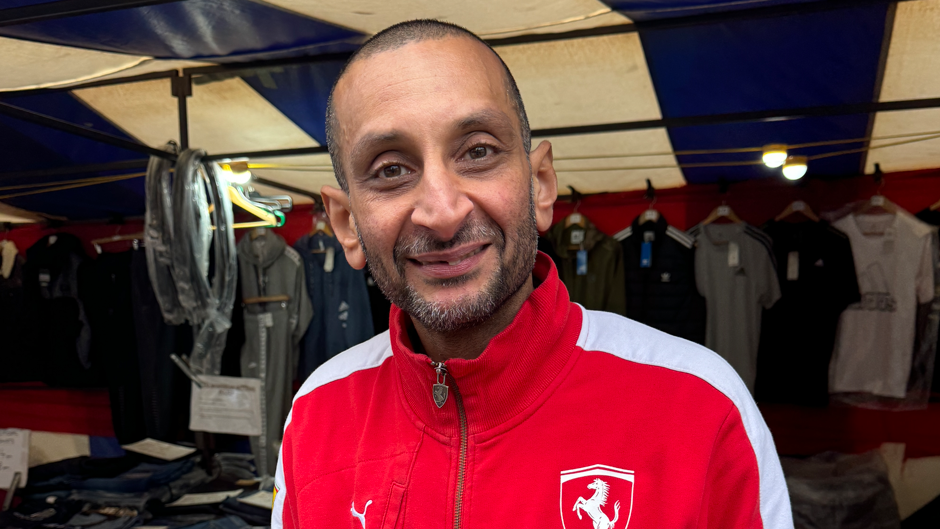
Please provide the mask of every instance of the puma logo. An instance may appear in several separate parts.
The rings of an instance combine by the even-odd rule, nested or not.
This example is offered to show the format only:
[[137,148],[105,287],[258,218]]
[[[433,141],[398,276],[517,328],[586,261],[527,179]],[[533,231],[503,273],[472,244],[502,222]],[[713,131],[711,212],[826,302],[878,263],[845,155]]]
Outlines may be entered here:
[[369,506],[373,502],[370,499],[366,504],[362,513],[356,512],[355,507],[355,502],[352,503],[351,510],[351,514],[358,519],[361,523],[363,529],[366,529],[366,523],[365,518],[367,510]]

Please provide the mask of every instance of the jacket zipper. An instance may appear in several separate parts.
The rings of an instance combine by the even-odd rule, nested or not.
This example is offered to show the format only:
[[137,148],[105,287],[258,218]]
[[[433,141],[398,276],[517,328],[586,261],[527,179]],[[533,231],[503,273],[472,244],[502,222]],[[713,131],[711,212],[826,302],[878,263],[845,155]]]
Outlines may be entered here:
[[[466,477],[466,467],[468,443],[468,430],[466,414],[461,394],[457,385],[452,382],[455,402],[458,413],[460,436],[457,476],[457,481],[455,495],[454,520],[453,529],[460,529],[461,523],[462,503]],[[442,385],[446,382],[447,370],[446,365],[442,362],[436,363],[432,362],[432,366],[435,370],[438,376],[438,381],[435,386]],[[443,403],[437,406],[442,407]]]

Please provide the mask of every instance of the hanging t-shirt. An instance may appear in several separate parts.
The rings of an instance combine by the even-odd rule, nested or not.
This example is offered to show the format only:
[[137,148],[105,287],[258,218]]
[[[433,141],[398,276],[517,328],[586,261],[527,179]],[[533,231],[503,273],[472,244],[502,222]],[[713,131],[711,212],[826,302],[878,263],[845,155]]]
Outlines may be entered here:
[[796,223],[771,221],[763,229],[772,238],[782,296],[775,305],[764,313],[761,326],[756,395],[758,401],[787,403],[825,407],[828,403],[828,373],[840,315],[847,305],[860,301],[859,292],[851,246],[847,236],[826,223],[808,221]]
[[886,397],[903,398],[906,392],[914,345],[917,304],[931,301],[935,295],[930,240],[931,227],[903,211],[893,215],[848,215],[832,224],[850,238],[861,295],[861,301],[849,306],[840,318],[838,336],[830,370],[830,392],[866,392]]
[[688,232],[696,238],[695,271],[697,289],[706,298],[707,312],[705,345],[726,359],[736,370],[752,393],[754,389],[761,322],[762,308],[771,308],[781,295],[770,238],[760,230],[745,223],[697,225]]

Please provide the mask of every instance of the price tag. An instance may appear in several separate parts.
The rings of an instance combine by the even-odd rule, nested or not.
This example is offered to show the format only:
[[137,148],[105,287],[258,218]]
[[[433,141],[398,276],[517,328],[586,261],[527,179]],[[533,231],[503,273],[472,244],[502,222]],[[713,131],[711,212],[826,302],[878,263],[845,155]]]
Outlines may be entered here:
[[737,243],[733,242],[728,242],[728,266],[734,268],[740,266],[740,260],[739,247]]
[[795,281],[799,279],[799,251],[792,251],[788,253],[787,268],[787,272],[786,276],[788,281]]
[[20,476],[18,487],[23,487],[27,481],[29,454],[29,430],[10,428],[12,429],[0,429],[0,489],[10,489],[15,474],[19,472]]
[[262,435],[260,401],[261,383],[260,379],[201,375],[202,389],[192,383],[190,430],[252,436]]
[[583,250],[579,250],[577,253],[576,270],[576,275],[587,275],[587,251]]
[[323,269],[325,273],[330,273],[333,271],[335,264],[335,247],[328,247],[326,250],[325,259]]
[[585,230],[572,230],[570,234],[570,244],[575,245],[583,243],[585,235]]
[[651,262],[652,244],[649,242],[643,242],[641,246],[640,267],[643,268],[651,268]]
[[718,216],[720,216],[724,217],[729,216],[730,212],[730,207],[725,205],[724,205],[717,207],[717,212]]

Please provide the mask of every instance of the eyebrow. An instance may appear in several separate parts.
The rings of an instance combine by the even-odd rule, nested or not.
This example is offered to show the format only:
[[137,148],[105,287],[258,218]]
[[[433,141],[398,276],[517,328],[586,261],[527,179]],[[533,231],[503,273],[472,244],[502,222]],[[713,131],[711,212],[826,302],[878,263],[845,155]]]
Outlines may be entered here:
[[404,136],[401,132],[393,131],[392,132],[372,133],[367,134],[361,138],[356,143],[351,150],[351,159],[355,160],[360,158],[366,152],[382,146],[394,144],[400,142]]
[[493,126],[503,128],[507,126],[511,129],[511,119],[502,111],[490,109],[485,109],[468,116],[460,120],[457,124],[457,130],[463,131],[470,130],[484,126]]
[[[462,118],[456,122],[455,129],[462,132],[487,127],[495,128],[508,133],[512,132],[512,123],[508,115],[501,111],[492,109],[484,109]],[[365,135],[357,141],[350,151],[351,160],[358,160],[367,153],[380,149],[386,146],[391,146],[399,143],[407,136],[402,132],[394,131],[369,133]]]

